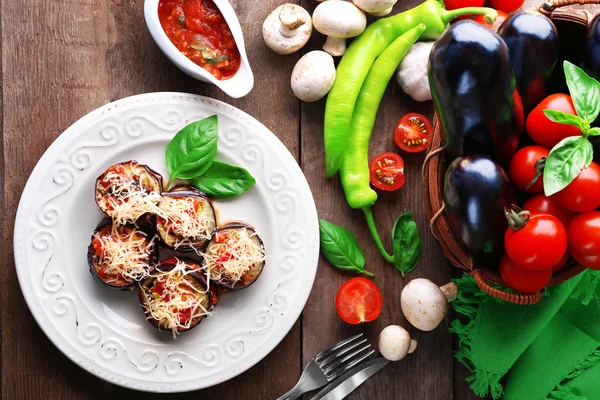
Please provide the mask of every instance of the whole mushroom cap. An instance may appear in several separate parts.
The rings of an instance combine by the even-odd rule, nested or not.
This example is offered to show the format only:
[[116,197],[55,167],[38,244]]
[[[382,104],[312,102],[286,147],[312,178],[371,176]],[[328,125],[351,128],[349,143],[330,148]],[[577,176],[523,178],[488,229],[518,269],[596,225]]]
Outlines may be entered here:
[[375,16],[381,16],[389,14],[392,10],[393,6],[396,4],[397,0],[353,0],[353,3],[362,10]]
[[316,30],[325,35],[340,38],[349,38],[357,36],[365,30],[367,22],[365,14],[352,3],[340,0],[328,0],[318,5],[313,12],[313,24]]
[[298,5],[287,3],[277,7],[265,20],[263,24],[263,38],[267,46],[272,50],[278,54],[285,55],[295,52],[302,48],[308,41],[312,32],[312,20],[310,14],[305,9]]
[[408,332],[403,328],[397,325],[391,325],[382,330],[379,336],[378,346],[380,352],[383,357],[391,361],[398,361],[404,358],[415,350],[417,345],[416,341],[412,340]]
[[333,58],[331,55],[323,51],[316,50],[305,54],[297,63],[292,71],[291,82],[291,88],[296,97],[305,102],[314,102],[324,97],[332,87],[336,77],[336,71]]
[[446,296],[438,286],[427,279],[419,278],[411,281],[403,288],[401,295],[401,309],[406,319],[416,328],[423,331],[430,331],[436,328],[444,318],[448,310],[448,300]]

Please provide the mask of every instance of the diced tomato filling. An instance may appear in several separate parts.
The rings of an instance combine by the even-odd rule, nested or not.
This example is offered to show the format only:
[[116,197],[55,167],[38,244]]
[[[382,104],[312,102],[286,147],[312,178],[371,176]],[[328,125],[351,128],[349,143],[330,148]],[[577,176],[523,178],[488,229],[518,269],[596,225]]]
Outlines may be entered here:
[[[165,281],[156,281],[152,289],[152,293],[154,294],[154,293],[161,297],[163,297],[163,293],[164,293],[166,288],[165,285]],[[167,293],[165,297],[168,296],[168,293]]]
[[192,308],[188,308],[181,311],[180,310],[179,316],[179,320],[181,324],[185,324],[191,317]]
[[94,250],[94,254],[99,258],[102,258],[104,253],[104,247],[102,241],[96,237],[94,237],[92,242],[92,246]]

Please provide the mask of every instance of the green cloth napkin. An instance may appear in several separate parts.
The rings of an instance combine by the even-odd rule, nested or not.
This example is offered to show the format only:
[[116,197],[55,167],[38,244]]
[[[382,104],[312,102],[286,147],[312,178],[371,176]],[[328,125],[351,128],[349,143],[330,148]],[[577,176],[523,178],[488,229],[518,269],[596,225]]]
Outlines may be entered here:
[[[474,392],[482,397],[490,393],[494,399],[499,399],[504,393],[504,399],[511,400],[564,399],[573,400],[600,400],[600,304],[589,304],[600,298],[600,272],[586,271],[577,277],[548,290],[538,304],[530,306],[520,306],[499,301],[484,294],[469,276],[456,280],[459,287],[459,298],[453,304],[455,310],[466,317],[466,322],[453,320],[451,330],[459,336],[459,348],[455,355],[473,374],[467,379]],[[504,388],[499,381],[510,371]]]

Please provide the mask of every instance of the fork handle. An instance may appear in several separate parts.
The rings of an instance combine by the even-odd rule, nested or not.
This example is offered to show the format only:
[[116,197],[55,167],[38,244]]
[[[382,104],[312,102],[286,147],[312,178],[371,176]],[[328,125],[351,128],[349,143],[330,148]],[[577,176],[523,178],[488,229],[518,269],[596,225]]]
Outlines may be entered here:
[[303,394],[307,392],[308,390],[301,385],[301,379],[292,389],[278,398],[276,399],[279,400],[294,400],[298,398]]

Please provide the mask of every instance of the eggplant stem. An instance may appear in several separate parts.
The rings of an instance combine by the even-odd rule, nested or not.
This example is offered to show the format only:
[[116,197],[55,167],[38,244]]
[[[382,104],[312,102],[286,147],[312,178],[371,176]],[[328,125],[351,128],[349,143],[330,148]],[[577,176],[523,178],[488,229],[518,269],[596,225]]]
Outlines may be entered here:
[[394,257],[387,252],[385,248],[377,231],[370,206],[362,209],[365,215],[368,226],[373,239],[380,252],[383,256],[387,262],[392,263],[394,262]]
[[488,7],[467,7],[463,8],[459,8],[454,10],[443,10],[441,16],[442,20],[446,23],[450,23],[454,19],[461,16],[473,14],[480,15],[484,15],[484,19],[487,24],[492,24],[497,20],[498,14],[496,10]]

